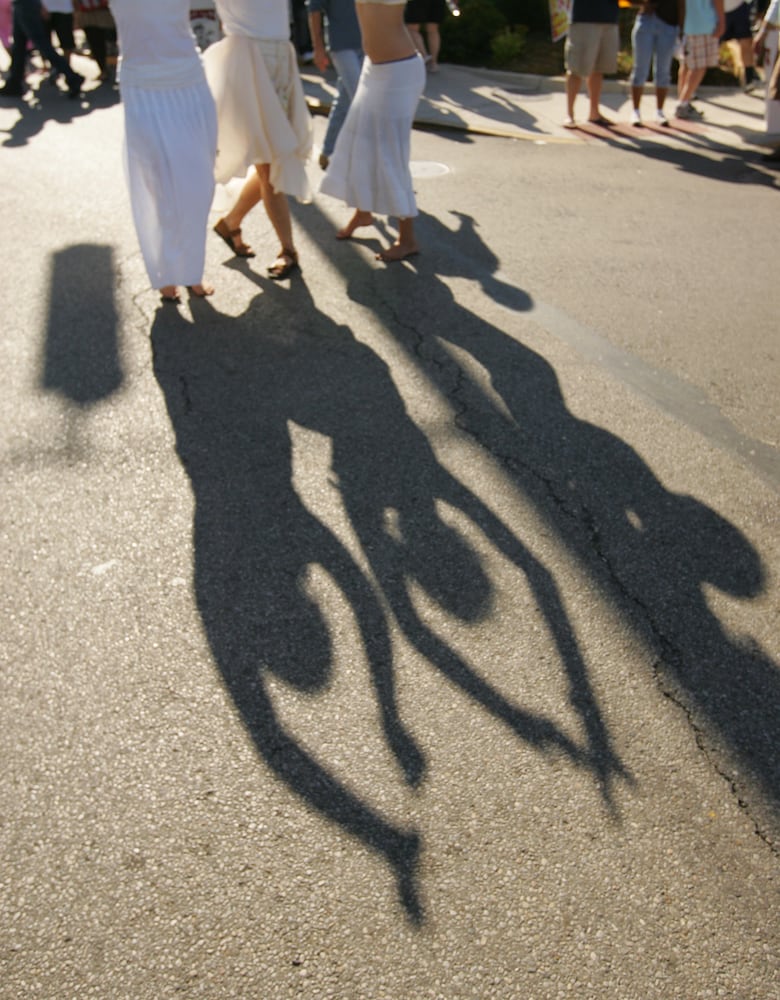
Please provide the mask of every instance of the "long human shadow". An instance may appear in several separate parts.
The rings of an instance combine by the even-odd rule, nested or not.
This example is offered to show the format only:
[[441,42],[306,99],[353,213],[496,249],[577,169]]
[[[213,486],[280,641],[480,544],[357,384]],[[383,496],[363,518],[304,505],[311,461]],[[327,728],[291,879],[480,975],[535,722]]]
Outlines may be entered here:
[[94,111],[111,107],[120,101],[118,90],[106,85],[93,88],[77,100],[70,99],[62,91],[43,82],[23,100],[15,100],[3,99],[3,109],[16,108],[20,115],[8,129],[0,129],[6,136],[2,143],[3,147],[17,147],[26,145],[50,123],[68,124]]
[[[656,670],[667,693],[686,707],[703,745],[730,759],[731,778],[742,800],[761,805],[760,826],[780,820],[780,675],[777,664],[752,638],[731,636],[707,601],[706,587],[713,587],[735,598],[749,599],[761,595],[766,577],[760,556],[742,533],[699,499],[667,490],[634,449],[615,435],[578,418],[568,410],[552,366],[512,333],[511,312],[502,330],[456,302],[443,277],[468,277],[480,284],[482,292],[511,310],[528,308],[528,296],[497,277],[498,262],[467,215],[459,215],[456,233],[426,215],[420,222],[421,243],[436,250],[420,257],[414,274],[404,269],[358,275],[350,281],[350,296],[375,308],[394,338],[456,404],[458,425],[495,457],[583,565],[595,583],[657,654]],[[456,347],[488,373],[491,392],[486,392],[452,348]]]
[[[195,303],[196,322],[190,325],[173,310],[160,309],[152,325],[154,367],[176,435],[177,450],[195,493],[194,570],[196,599],[216,664],[259,753],[274,774],[306,802],[384,858],[395,875],[399,897],[409,919],[418,924],[424,917],[416,871],[421,845],[419,834],[388,820],[341,780],[280,721],[266,685],[271,673],[295,690],[314,694],[327,686],[334,666],[326,610],[307,594],[306,577],[312,566],[321,567],[345,598],[353,611],[375,689],[384,737],[408,785],[417,785],[425,775],[425,753],[402,720],[397,701],[387,605],[407,638],[427,661],[522,740],[544,753],[556,753],[591,772],[607,800],[609,783],[624,772],[611,747],[577,644],[552,577],[498,518],[440,466],[426,439],[409,417],[385,363],[349,331],[318,311],[302,281],[287,290],[255,277],[263,291],[240,318],[222,317],[205,302]],[[443,499],[469,516],[526,574],[568,672],[572,704],[586,734],[579,743],[552,719],[532,712],[506,698],[418,614],[409,593],[412,581],[460,621],[476,621],[488,615],[494,588],[472,546],[442,520],[435,505]],[[293,485],[290,421],[330,438],[335,482],[376,585],[332,531],[305,506]]]

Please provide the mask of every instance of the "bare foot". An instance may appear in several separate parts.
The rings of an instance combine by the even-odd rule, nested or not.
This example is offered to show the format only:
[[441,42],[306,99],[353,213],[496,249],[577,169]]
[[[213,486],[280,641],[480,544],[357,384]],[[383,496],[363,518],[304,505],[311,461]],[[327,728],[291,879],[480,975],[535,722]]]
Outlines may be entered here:
[[342,240],[350,238],[356,228],[361,227],[369,226],[373,224],[373,217],[371,213],[367,211],[356,210],[353,216],[347,224],[341,229],[337,231],[336,237]]
[[189,292],[196,297],[205,297],[213,295],[215,290],[213,286],[209,284],[196,284],[188,287]]
[[376,253],[376,259],[388,262],[401,261],[409,257],[419,253],[419,247],[416,242],[408,243],[395,242],[388,249]]
[[173,285],[165,286],[160,289],[160,293],[162,301],[176,303],[180,302],[180,298],[178,294],[177,288],[174,284]]

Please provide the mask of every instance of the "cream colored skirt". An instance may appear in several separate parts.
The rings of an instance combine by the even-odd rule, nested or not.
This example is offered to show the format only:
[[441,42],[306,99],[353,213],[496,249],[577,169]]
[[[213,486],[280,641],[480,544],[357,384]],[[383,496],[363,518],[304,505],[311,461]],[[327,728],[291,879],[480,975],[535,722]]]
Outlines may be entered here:
[[218,148],[215,176],[218,183],[226,183],[234,177],[243,177],[252,164],[270,164],[270,183],[275,189],[308,203],[313,194],[304,168],[312,147],[312,126],[298,70],[295,52],[289,41],[253,39],[241,36],[228,36],[209,47],[203,56],[207,79],[216,103],[218,123]]

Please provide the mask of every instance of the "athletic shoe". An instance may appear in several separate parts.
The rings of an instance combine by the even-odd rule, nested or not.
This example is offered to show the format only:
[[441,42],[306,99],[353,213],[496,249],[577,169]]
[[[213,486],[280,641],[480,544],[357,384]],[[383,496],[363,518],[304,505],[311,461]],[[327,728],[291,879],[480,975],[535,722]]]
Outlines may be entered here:
[[669,126],[669,122],[667,117],[662,109],[656,109],[655,118],[656,124],[660,126],[667,127]]
[[674,114],[677,119],[699,121],[704,117],[702,112],[695,108],[690,103],[679,103]]
[[632,126],[637,127],[641,127],[642,123],[639,110],[637,109],[632,109],[631,113],[630,122]]

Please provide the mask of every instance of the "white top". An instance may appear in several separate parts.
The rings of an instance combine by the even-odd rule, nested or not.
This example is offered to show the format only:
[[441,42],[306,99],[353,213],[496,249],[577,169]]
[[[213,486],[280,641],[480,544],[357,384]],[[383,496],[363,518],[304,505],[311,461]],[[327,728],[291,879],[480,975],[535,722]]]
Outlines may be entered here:
[[217,0],[217,10],[223,25],[223,31],[226,36],[240,36],[273,40],[289,40],[290,32],[288,0]]
[[764,16],[763,20],[769,24],[771,24],[780,27],[780,0],[772,0]]
[[120,70],[120,83],[124,85],[152,87],[174,85],[186,85],[203,79],[203,71],[190,24],[190,0],[111,0],[111,8],[117,27],[121,57]]

